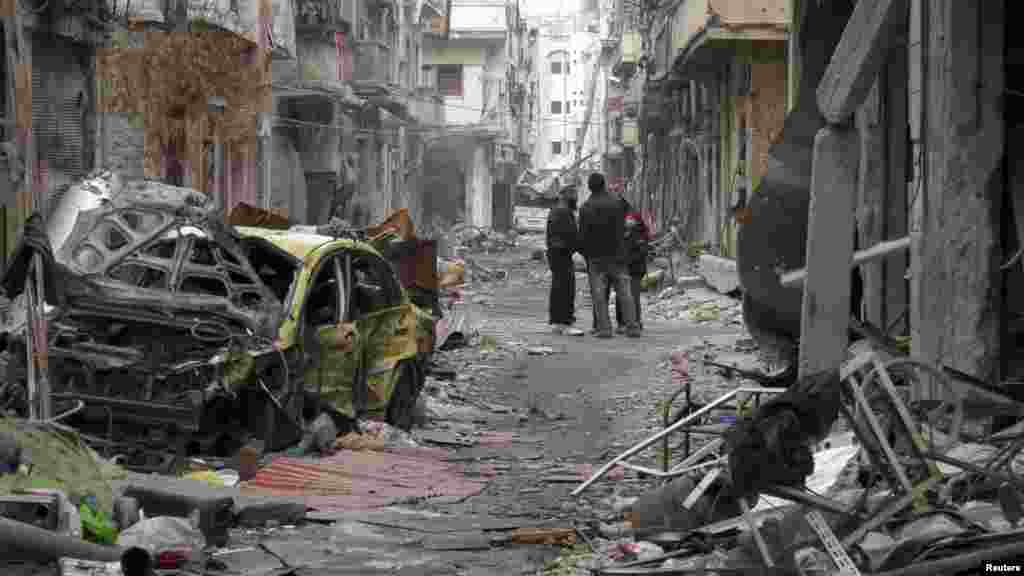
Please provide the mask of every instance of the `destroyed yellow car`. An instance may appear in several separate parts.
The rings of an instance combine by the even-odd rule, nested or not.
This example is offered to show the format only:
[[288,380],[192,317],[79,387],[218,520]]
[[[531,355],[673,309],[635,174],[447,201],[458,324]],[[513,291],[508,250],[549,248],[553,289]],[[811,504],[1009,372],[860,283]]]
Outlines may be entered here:
[[[38,214],[29,219],[0,283],[12,303],[0,313],[0,414],[28,415],[30,405],[39,406],[35,382],[47,381],[53,408],[63,423],[105,440],[104,448],[126,457],[125,466],[163,468],[171,451],[176,463],[191,455],[229,456],[244,442],[259,438],[267,450],[282,450],[300,441],[303,425],[325,411],[351,419],[379,414],[396,426],[409,428],[422,382],[424,359],[433,348],[433,317],[413,305],[390,264],[369,243],[289,230],[232,227],[208,196],[194,190],[148,181],[124,181],[112,171],[97,171],[70,188],[45,220]],[[42,264],[46,306],[30,306],[26,294],[37,259]],[[46,331],[29,336],[29,310],[45,313]]]
[[[393,425],[407,429],[411,426],[415,405],[424,380],[424,361],[432,349],[434,318],[413,303],[401,285],[390,263],[370,244],[350,238],[335,238],[307,232],[235,226],[250,259],[256,265],[258,274],[270,285],[290,286],[283,298],[283,320],[277,334],[277,347],[287,354],[300,351],[303,385],[309,397],[315,397],[340,414],[353,418],[363,414],[383,416]],[[292,277],[290,281],[273,279],[275,275]]]

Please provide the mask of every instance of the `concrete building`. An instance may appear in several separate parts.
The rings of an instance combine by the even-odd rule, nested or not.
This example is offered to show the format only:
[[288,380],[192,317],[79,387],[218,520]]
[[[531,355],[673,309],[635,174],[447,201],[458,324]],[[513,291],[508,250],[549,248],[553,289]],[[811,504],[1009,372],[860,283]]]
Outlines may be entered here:
[[[605,139],[605,69],[598,66],[602,50],[599,34],[599,18],[596,12],[579,12],[569,16],[553,16],[541,18],[537,24],[537,60],[536,73],[537,107],[535,137],[532,152],[532,167],[542,174],[569,166],[583,157],[601,154]],[[589,119],[586,113],[592,97],[593,105]]]
[[408,208],[416,219],[420,211],[416,190],[426,131],[439,124],[441,116],[435,85],[422,78],[423,37],[444,13],[434,2],[391,3],[366,0],[302,0],[295,6],[296,59],[280,62],[275,70],[274,118],[269,158],[267,207],[288,213],[295,221],[318,224],[338,213],[359,226],[383,219],[393,209]]
[[509,228],[512,217],[512,188],[520,166],[520,111],[524,97],[519,70],[525,51],[521,49],[526,31],[525,23],[520,19],[517,5],[507,0],[453,1],[446,34],[428,36],[423,72],[434,76],[443,99],[445,126],[444,138],[436,142],[435,146],[448,149],[457,161],[461,182],[451,182],[442,175],[431,188],[430,193],[436,196],[447,193],[442,188],[455,186],[461,191],[450,199],[458,205],[452,216],[478,227]]
[[613,66],[615,75],[608,102],[611,139],[606,165],[612,181],[625,189],[630,200],[643,211],[656,231],[676,221],[686,241],[703,246],[707,252],[735,259],[738,221],[767,166],[767,146],[781,133],[787,97],[786,56],[788,12],[785,0],[770,0],[753,5],[747,2],[726,0],[689,0],[672,4],[657,13],[653,26],[641,27],[640,6],[628,0],[619,0],[614,9],[620,12],[622,31]]

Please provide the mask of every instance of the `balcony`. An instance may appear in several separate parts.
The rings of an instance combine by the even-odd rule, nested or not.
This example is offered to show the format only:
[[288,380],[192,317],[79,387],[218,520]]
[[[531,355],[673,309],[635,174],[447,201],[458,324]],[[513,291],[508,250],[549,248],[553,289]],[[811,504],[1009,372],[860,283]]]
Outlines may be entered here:
[[354,69],[352,78],[355,83],[384,86],[392,83],[392,69],[389,46],[382,42],[374,40],[362,40],[355,42],[354,50]]
[[297,33],[320,32],[324,30],[330,30],[345,32],[352,29],[352,24],[356,21],[358,8],[357,0],[298,0],[295,6],[296,13],[295,28]]

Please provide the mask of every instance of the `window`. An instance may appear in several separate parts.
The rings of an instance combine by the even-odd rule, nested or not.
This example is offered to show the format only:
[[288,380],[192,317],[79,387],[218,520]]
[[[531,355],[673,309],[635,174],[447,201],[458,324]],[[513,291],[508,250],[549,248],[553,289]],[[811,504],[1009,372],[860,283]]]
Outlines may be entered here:
[[355,319],[366,314],[370,314],[398,306],[401,302],[401,290],[397,283],[391,268],[386,261],[373,257],[353,258],[352,265],[352,303]]
[[571,112],[572,102],[571,100],[565,102],[565,114],[569,114]]
[[570,75],[570,67],[568,62],[565,62],[564,65],[564,74],[568,75],[569,73]]
[[437,67],[438,75],[438,88],[442,95],[452,97],[463,97],[463,70],[462,65],[440,65]]
[[552,61],[550,64],[550,73],[553,75],[560,75],[562,72],[562,63],[559,61]]
[[551,151],[553,155],[558,155],[562,154],[562,141],[551,141]]
[[562,101],[552,100],[550,103],[550,114],[562,114]]
[[319,326],[335,324],[341,320],[341,305],[338,272],[339,267],[335,265],[336,258],[327,258],[322,261],[320,268],[310,289],[306,304],[306,323],[311,326]]

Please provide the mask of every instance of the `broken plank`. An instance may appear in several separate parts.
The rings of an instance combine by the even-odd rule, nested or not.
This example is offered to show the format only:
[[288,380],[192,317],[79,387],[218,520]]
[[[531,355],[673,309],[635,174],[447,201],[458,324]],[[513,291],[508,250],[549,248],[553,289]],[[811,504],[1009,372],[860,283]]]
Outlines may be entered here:
[[799,378],[839,368],[845,359],[847,346],[851,296],[850,269],[852,262],[855,218],[854,211],[859,161],[859,143],[856,131],[834,127],[825,127],[817,133],[814,145],[806,256],[807,277],[804,283],[799,358]]
[[900,21],[896,16],[907,10],[908,0],[859,0],[842,34],[823,77],[818,86],[816,95],[819,109],[827,121],[833,124],[846,124],[866,97],[883,67],[885,56],[893,35],[893,23]]

